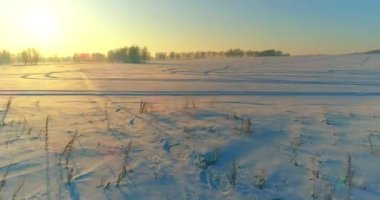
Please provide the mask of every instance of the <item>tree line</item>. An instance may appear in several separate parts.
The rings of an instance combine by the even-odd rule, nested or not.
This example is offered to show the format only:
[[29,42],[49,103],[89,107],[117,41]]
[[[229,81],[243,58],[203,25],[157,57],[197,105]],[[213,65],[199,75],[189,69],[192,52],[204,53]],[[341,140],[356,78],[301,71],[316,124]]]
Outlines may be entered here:
[[141,48],[138,46],[132,46],[130,47],[125,47],[112,50],[108,51],[107,55],[107,59],[109,62],[128,63],[144,63],[149,60],[151,59],[150,53],[146,47]]
[[1,51],[0,52],[0,64],[10,64],[12,60],[11,55],[11,53],[5,50]]
[[291,55],[281,51],[272,49],[261,51],[254,51],[250,50],[246,51],[237,48],[235,49],[230,49],[226,51],[206,51],[184,52],[158,52],[152,57],[146,46],[141,48],[140,46],[134,45],[135,46],[125,47],[110,50],[105,54],[97,52],[93,53],[75,53],[71,56],[62,57],[55,55],[53,56],[43,57],[37,49],[33,48],[28,48],[17,54],[12,54],[7,50],[0,51],[0,64],[8,64],[15,62],[33,65],[37,64],[40,62],[74,62],[78,63],[97,62],[124,63],[145,63],[150,60],[170,60],[193,59],[215,58],[226,57],[250,57],[273,56],[287,56]]
[[168,52],[170,53],[164,52],[160,52],[156,53],[154,59],[157,60],[171,60],[176,59],[174,60],[185,59],[201,59],[208,58],[229,57],[253,57],[274,56],[289,56],[291,55],[287,53],[283,53],[282,51],[272,49],[268,50],[260,51],[254,51],[250,50],[246,51],[237,48],[235,49],[230,49],[226,51],[207,51],[185,52]]
[[25,65],[30,64],[30,65],[37,64],[40,60],[41,57],[39,51],[33,48],[28,48],[17,54],[12,54],[8,51],[4,50],[0,51],[0,64],[10,64],[13,62],[23,62]]

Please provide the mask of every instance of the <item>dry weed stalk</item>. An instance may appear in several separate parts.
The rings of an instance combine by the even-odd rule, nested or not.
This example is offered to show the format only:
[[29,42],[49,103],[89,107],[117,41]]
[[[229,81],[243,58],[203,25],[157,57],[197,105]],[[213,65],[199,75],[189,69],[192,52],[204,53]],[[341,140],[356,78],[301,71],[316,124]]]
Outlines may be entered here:
[[48,131],[49,129],[48,130],[49,122],[49,116],[46,117],[45,126],[45,131],[44,129],[45,135],[45,151],[47,152],[49,147],[48,144],[49,140],[48,136],[49,137]]
[[252,132],[252,123],[251,118],[246,118],[248,119],[242,120],[243,132],[246,134],[251,134]]
[[334,187],[330,184],[326,184],[324,188],[325,188],[326,194],[325,192],[324,200],[335,200],[334,195],[335,191]]
[[228,179],[229,183],[233,186],[235,186],[237,181],[237,167],[236,162],[237,161],[233,160],[232,165],[230,171],[230,175],[229,173]]
[[107,120],[108,118],[108,100],[105,100],[104,103],[104,119]]
[[318,166],[317,168],[316,160],[313,156],[311,159],[310,157],[310,178],[308,178],[312,181],[316,181],[315,180],[319,179],[320,176]]
[[143,113],[147,112],[148,106],[149,106],[148,102],[143,101],[141,100],[140,102],[139,113]]
[[67,177],[67,183],[70,187],[70,185],[72,181],[74,170],[75,169],[71,168],[69,170],[68,168]]
[[[78,132],[76,130],[74,134],[65,146],[59,156],[59,160],[58,165],[61,166],[62,162],[62,157],[65,156],[65,166],[64,168],[66,172],[66,183],[70,186],[71,183],[73,178],[74,168],[69,166],[69,162],[74,148],[74,143],[78,136]],[[63,175],[64,173],[62,169],[60,167],[60,177],[62,181],[63,179]]]
[[22,136],[24,133],[27,127],[27,121],[25,117],[24,117],[22,122],[19,123],[21,124],[22,123],[23,124],[22,129],[19,135],[17,136]]
[[267,179],[265,169],[261,167],[256,173],[255,176],[256,181],[255,184],[258,188],[262,190],[262,188],[263,190]]
[[12,97],[9,97],[4,107],[5,107],[5,108],[2,118],[0,120],[0,131],[2,130],[5,125],[5,120],[9,112],[12,102]]
[[108,100],[105,100],[104,105],[104,121],[105,119],[107,124],[106,125],[107,130],[110,130],[110,119],[108,111]]
[[291,142],[291,147],[292,159],[294,166],[298,166],[297,157],[298,159],[298,149],[300,145],[301,144],[299,135],[298,135],[294,137],[293,138]]
[[8,174],[9,174],[10,169],[12,165],[13,160],[12,162],[11,160],[11,162],[6,169],[5,173],[4,173],[2,178],[0,182],[0,193],[1,193],[6,184]]
[[116,186],[118,187],[119,186],[121,182],[127,174],[127,172],[128,160],[132,145],[132,139],[127,146],[128,147],[125,147],[123,151],[124,155],[124,158],[120,173],[119,172],[118,178],[116,182]]
[[370,153],[373,154],[378,155],[380,154],[380,150],[377,145],[374,145],[372,139],[374,136],[378,136],[374,134],[376,133],[374,132],[370,132],[368,136],[368,138],[370,149]]
[[36,100],[35,105],[39,112],[41,111],[40,108],[40,103],[41,102],[37,101]]
[[345,166],[345,179],[344,181],[348,188],[346,199],[348,200],[350,199],[350,195],[352,187],[352,178],[353,174],[352,163],[352,159],[350,154],[348,152]]
[[25,180],[24,178],[13,194],[12,199],[12,200],[16,200],[17,198],[18,193],[19,193],[24,185],[25,181]]
[[374,152],[372,140],[372,134],[371,132],[368,136],[368,137],[370,148],[371,153],[373,154]]
[[27,132],[27,135],[31,135],[33,130],[32,126],[31,128],[30,126]]
[[310,175],[309,180],[312,181],[312,186],[311,197],[314,199],[321,199],[316,191],[316,182],[319,178],[320,177],[318,168],[316,163],[316,159],[313,157],[311,158],[310,159],[310,166],[309,170]]
[[59,159],[61,164],[62,155],[63,157],[66,153],[65,164],[65,168],[68,169],[68,166],[69,160],[71,156],[71,154],[74,148],[74,143],[77,138],[78,134],[77,130],[75,133],[69,141],[64,148],[64,149],[61,153],[60,157]]

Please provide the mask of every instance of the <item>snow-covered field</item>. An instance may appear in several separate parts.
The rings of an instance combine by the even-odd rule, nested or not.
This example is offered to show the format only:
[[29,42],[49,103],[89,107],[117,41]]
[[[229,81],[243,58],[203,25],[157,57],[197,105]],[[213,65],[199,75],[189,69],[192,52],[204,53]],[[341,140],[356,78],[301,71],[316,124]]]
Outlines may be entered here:
[[0,106],[0,147],[0,198],[5,199],[227,199],[347,199],[380,200],[380,55],[344,55],[338,56],[309,56],[171,61],[139,65],[125,64],[97,64],[18,66],[0,66]]

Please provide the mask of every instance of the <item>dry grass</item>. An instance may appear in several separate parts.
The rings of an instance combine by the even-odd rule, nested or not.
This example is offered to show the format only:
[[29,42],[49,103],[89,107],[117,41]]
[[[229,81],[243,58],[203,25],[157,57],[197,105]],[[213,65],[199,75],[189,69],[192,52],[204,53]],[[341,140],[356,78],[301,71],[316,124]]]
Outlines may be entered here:
[[183,105],[184,109],[188,109],[193,108],[193,109],[197,108],[196,100],[194,98],[190,97],[186,97],[185,99],[184,106]]

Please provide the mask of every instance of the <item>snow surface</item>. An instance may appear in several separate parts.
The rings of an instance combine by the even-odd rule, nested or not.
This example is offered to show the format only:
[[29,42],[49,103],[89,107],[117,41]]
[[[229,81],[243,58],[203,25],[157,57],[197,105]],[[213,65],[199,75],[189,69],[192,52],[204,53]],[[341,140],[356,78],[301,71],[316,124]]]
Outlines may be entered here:
[[[342,55],[338,56],[309,56],[169,61],[137,65],[129,64],[62,64],[31,66],[0,66],[0,106],[0,120],[5,117],[4,123],[0,130],[0,198],[5,199],[271,199],[342,199],[346,198],[371,200],[380,199],[380,55]],[[119,184],[116,184],[125,163],[126,169]],[[145,112],[140,112],[141,101],[147,102]],[[6,110],[8,96],[12,96],[10,110]],[[353,180],[350,189],[347,179],[348,170]],[[352,159],[348,169],[348,154]],[[260,185],[260,178],[266,181]]]

